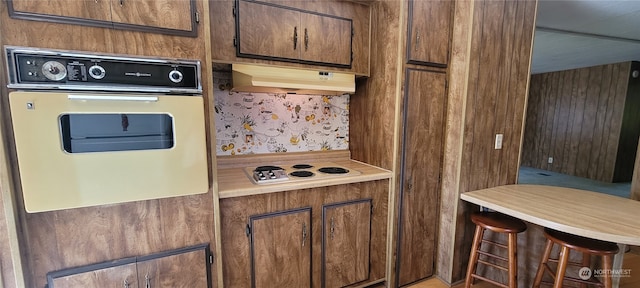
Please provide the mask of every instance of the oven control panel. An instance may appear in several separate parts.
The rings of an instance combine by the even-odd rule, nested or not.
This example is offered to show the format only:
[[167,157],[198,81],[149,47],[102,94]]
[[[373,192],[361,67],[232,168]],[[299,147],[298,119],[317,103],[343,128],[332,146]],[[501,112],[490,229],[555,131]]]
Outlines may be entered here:
[[23,89],[76,90],[150,92],[201,94],[202,90],[200,80],[200,61],[168,59],[107,55],[103,55],[87,52],[48,50],[33,48],[6,46],[5,50],[8,66],[9,88]]

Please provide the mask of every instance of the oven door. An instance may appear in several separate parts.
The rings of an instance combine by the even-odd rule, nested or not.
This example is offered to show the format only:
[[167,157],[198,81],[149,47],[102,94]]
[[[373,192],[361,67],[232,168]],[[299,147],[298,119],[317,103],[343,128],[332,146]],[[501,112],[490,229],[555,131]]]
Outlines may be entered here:
[[11,92],[9,98],[25,209],[29,212],[38,212],[195,194],[207,192],[209,187],[207,164],[203,103],[202,96],[93,94],[39,92]]

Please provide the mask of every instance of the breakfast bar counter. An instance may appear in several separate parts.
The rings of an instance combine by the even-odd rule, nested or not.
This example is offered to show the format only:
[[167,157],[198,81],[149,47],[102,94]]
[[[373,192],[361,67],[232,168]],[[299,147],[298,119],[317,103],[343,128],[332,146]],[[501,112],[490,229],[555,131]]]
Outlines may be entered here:
[[[614,259],[613,269],[621,269],[625,245],[640,245],[640,221],[636,219],[640,206],[640,201],[590,191],[561,187],[538,185],[521,185],[517,184],[495,187],[464,193],[460,196],[461,199],[523,220],[541,226],[564,232],[589,238],[618,243],[621,249]],[[614,287],[618,287],[619,277],[614,277],[613,281]]]

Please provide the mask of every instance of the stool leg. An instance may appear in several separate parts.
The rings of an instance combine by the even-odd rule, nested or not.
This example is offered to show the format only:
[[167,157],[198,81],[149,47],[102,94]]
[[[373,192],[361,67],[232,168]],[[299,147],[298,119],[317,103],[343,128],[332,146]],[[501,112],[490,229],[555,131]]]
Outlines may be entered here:
[[[583,253],[582,258],[582,263],[581,261],[582,267],[586,267],[591,268],[591,255],[587,253]],[[587,288],[588,286],[588,285],[584,283],[580,283],[580,288]]]
[[473,281],[473,277],[472,276],[475,272],[477,267],[477,263],[479,255],[478,251],[480,248],[481,241],[483,237],[484,230],[481,226],[476,226],[474,238],[470,255],[465,283],[465,288],[470,288]]
[[517,237],[516,233],[508,233],[508,260],[509,270],[508,275],[509,273],[509,288],[518,288],[517,277],[517,268],[518,264],[517,259]]
[[[603,258],[603,268],[605,272],[612,272],[612,264],[613,260],[611,255],[604,255]],[[612,288],[612,280],[613,274],[606,274],[604,277],[604,287],[607,288]]]
[[562,288],[563,279],[565,275],[567,266],[568,265],[568,261],[570,249],[567,247],[563,246],[560,253],[558,263],[557,271],[556,273],[556,277],[553,288]]
[[547,240],[544,253],[541,259],[536,275],[533,286],[533,288],[539,288],[544,274],[545,268],[544,268],[547,263],[551,253],[553,245],[553,243],[551,240]]

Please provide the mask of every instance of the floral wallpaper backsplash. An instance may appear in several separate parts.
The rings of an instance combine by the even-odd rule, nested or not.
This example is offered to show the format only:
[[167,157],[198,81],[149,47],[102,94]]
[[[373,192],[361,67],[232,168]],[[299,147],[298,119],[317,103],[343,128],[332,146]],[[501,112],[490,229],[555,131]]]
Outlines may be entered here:
[[214,87],[217,141],[216,155],[225,155],[257,154],[283,152],[300,152],[330,150],[347,150],[349,145],[349,95],[335,96],[232,92],[228,91],[230,80],[218,76],[214,72]]

